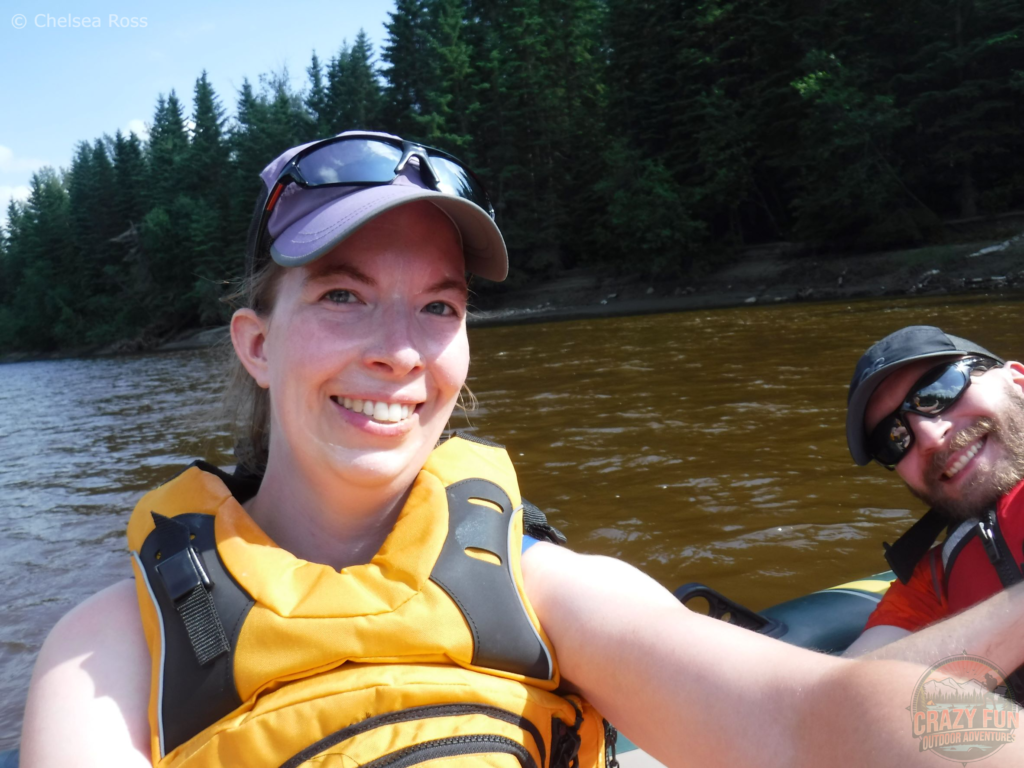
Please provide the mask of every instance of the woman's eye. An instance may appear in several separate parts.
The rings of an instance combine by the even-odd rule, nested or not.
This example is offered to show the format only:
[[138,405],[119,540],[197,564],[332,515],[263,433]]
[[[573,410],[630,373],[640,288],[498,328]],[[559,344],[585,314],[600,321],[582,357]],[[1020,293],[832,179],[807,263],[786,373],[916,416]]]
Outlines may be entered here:
[[325,298],[329,301],[340,304],[345,303],[350,303],[356,300],[356,297],[349,291],[341,289],[335,289],[337,290],[332,290],[325,294]]
[[425,312],[438,315],[451,315],[455,314],[455,309],[445,302],[438,301],[427,304],[424,310]]

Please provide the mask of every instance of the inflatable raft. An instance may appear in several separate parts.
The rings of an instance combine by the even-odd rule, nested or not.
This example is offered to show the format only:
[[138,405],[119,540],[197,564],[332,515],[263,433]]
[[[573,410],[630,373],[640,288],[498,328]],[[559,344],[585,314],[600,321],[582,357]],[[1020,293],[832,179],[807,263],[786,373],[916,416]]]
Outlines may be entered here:
[[[699,582],[682,585],[674,594],[687,607],[710,616],[801,647],[832,654],[842,653],[861,633],[869,616],[895,577],[891,570],[856,581],[846,583],[787,601],[758,612],[754,612]],[[617,745],[620,765],[624,768],[652,768],[661,764],[640,750],[620,734]],[[18,768],[18,753],[17,749],[0,752],[0,768]]]

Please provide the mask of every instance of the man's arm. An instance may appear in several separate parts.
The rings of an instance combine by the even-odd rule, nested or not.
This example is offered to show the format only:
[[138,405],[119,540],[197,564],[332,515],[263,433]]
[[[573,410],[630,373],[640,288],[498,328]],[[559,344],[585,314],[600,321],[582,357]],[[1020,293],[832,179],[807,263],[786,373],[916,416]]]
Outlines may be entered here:
[[841,654],[847,658],[855,658],[865,655],[910,635],[910,631],[901,627],[886,625],[877,625],[867,629]]
[[[557,652],[563,675],[631,739],[667,765],[740,765],[817,766],[833,763],[839,754],[846,765],[934,766],[934,755],[921,754],[913,736],[907,707],[924,666],[902,661],[850,661],[806,651],[686,610],[662,587],[632,567],[608,558],[584,556],[539,543],[523,554],[523,569],[527,592]],[[1024,660],[1024,588],[1014,591],[986,618],[993,637],[985,647],[1011,669]],[[1013,743],[992,757],[993,765],[1018,765],[1024,752],[1024,744]],[[966,613],[951,621],[962,635],[974,622]]]
[[1024,628],[1024,593],[1024,584],[1000,592],[980,604],[920,631],[866,654],[864,658],[908,661],[929,665],[946,656],[968,653],[984,658],[1008,674],[1021,665],[1024,660],[1024,635],[1008,632],[1009,627]]

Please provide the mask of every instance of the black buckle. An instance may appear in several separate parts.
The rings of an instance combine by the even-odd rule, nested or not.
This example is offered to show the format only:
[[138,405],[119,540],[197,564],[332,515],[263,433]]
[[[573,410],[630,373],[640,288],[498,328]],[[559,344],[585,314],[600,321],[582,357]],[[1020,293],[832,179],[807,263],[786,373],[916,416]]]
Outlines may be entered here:
[[156,565],[156,571],[161,577],[165,589],[173,602],[177,603],[181,599],[185,597],[197,587],[202,586],[207,590],[212,589],[212,583],[198,554],[193,547],[189,546],[183,550],[168,557]]

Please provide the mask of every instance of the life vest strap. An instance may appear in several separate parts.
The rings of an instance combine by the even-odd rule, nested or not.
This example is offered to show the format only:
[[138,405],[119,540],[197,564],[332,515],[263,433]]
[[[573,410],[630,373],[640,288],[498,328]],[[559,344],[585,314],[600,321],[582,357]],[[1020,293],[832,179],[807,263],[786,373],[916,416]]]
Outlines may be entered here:
[[161,549],[161,559],[154,568],[161,578],[162,584],[183,622],[194,653],[200,666],[204,666],[220,656],[229,652],[230,648],[222,623],[211,596],[212,583],[199,555],[191,545],[189,528],[177,521],[153,512],[152,516],[156,525],[155,534]]
[[884,542],[885,558],[896,575],[904,585],[908,583],[917,564],[931,547],[939,535],[948,525],[947,518],[935,509],[931,509],[892,544]]
[[1022,573],[999,527],[996,509],[991,509],[978,523],[978,532],[987,556],[998,576],[1003,586],[1007,588],[1024,580]]
[[527,500],[522,498],[523,512],[523,527],[526,534],[536,539],[549,542],[563,547],[567,542],[567,537],[559,530],[549,523],[545,514],[541,509]]

